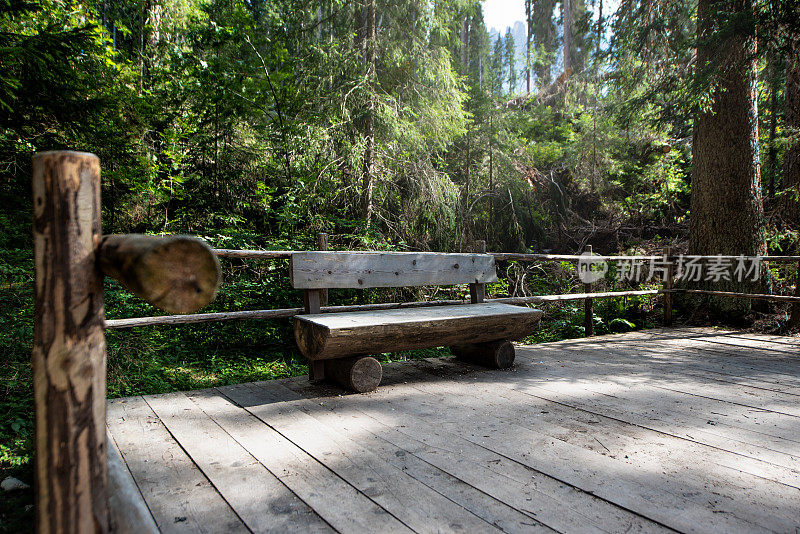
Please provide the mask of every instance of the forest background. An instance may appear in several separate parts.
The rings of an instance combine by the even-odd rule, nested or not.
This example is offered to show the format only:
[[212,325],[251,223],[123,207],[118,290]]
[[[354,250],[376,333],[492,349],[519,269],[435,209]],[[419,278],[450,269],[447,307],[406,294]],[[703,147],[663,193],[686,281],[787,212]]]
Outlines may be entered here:
[[[798,253],[797,193],[800,182],[800,27],[796,0],[621,0],[613,12],[599,0],[524,0],[526,32],[488,32],[477,0],[396,1],[288,0],[0,0],[0,313],[0,474],[30,480],[33,423],[30,377],[33,307],[30,178],[33,152],[68,148],[98,154],[102,164],[104,233],[196,234],[217,248],[315,249],[318,232],[328,232],[331,249],[469,251],[484,239],[490,251],[579,253],[590,243],[598,253],[659,253],[667,244],[679,251],[712,254]],[[295,349],[288,321],[248,321],[108,332],[109,396],[155,393],[300,374],[306,370]],[[209,311],[295,307],[303,298],[291,288],[283,261],[223,261],[224,285]],[[581,288],[571,264],[503,264],[493,295],[565,293]],[[595,306],[595,331],[601,333],[655,325],[650,297],[602,301]],[[568,303],[550,307],[534,342],[583,335],[583,307]],[[467,288],[332,293],[332,303],[463,296]],[[0,503],[0,532],[31,529],[30,494],[23,492]],[[109,318],[151,315],[156,311],[108,281],[105,308]],[[785,329],[785,309],[752,310],[722,317]],[[713,214],[729,217],[719,223],[745,233],[714,241],[692,226]],[[744,183],[714,191],[713,167],[721,162],[741,166]],[[769,282],[775,290],[791,290],[795,274],[772,270]],[[749,103],[730,116],[713,107],[735,96]],[[690,307],[685,320],[719,320],[712,309]],[[737,137],[751,142],[743,160],[728,157]],[[713,202],[734,205],[746,199],[751,220]],[[613,279],[613,269],[603,284],[610,289],[634,286]],[[402,360],[419,354],[385,355]]]

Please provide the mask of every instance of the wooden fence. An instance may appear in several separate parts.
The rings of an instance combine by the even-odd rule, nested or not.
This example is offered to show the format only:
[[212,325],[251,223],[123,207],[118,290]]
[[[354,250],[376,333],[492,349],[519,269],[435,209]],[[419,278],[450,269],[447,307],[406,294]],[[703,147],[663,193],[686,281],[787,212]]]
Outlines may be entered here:
[[[33,161],[34,254],[35,266],[35,314],[32,362],[35,406],[35,492],[37,532],[150,532],[155,527],[140,507],[109,506],[109,501],[135,492],[107,440],[105,424],[106,396],[106,357],[104,329],[154,325],[169,325],[239,319],[266,319],[287,318],[304,312],[300,308],[191,314],[214,299],[220,279],[219,257],[250,259],[287,259],[294,251],[213,250],[198,239],[182,236],[103,235],[101,230],[100,161],[92,154],[62,151],[36,154]],[[662,256],[595,256],[596,261],[665,261],[668,267],[660,289],[628,291],[592,292],[592,284],[585,284],[583,293],[556,295],[515,296],[486,300],[520,305],[555,301],[584,300],[587,333],[592,334],[592,304],[594,299],[664,294],[664,324],[672,321],[672,296],[676,292],[800,303],[800,292],[794,296],[764,295],[673,288],[676,258],[668,248]],[[176,316],[105,320],[103,300],[103,276],[114,277],[136,295]],[[322,313],[469,303],[465,300],[373,304],[352,306],[327,306],[324,294]],[[496,260],[521,261],[581,261],[582,255],[492,253]],[[773,256],[762,259],[768,262],[800,262],[799,256]],[[327,249],[327,236],[320,235],[319,249]],[[702,257],[711,261],[720,257]]]
[[[587,335],[593,335],[593,300],[601,299],[660,294],[664,296],[663,311],[663,324],[672,325],[673,311],[673,295],[677,293],[705,295],[794,303],[800,309],[800,291],[795,296],[763,294],[754,294],[679,288],[674,288],[678,257],[669,247],[665,248],[662,255],[594,255],[590,244],[582,255],[505,253],[487,252],[498,261],[539,262],[579,262],[591,255],[593,262],[639,261],[643,262],[658,261],[667,267],[660,280],[662,288],[658,289],[594,292],[592,283],[583,283],[583,293],[505,297],[485,300],[488,302],[496,302],[520,305],[561,301],[584,300],[585,331]],[[120,329],[145,326],[172,325],[248,319],[273,319],[288,318],[305,312],[303,307],[189,314],[105,320],[105,328]],[[322,306],[321,312],[328,313],[461,304],[470,304],[470,299],[457,300],[444,300],[340,306]],[[288,259],[298,251],[278,251],[213,249],[218,257],[227,258],[273,260]],[[800,278],[800,256],[765,256],[760,259],[765,263],[798,263],[797,271]],[[699,261],[738,261],[740,256],[690,256]],[[319,233],[320,250],[327,250],[328,234]],[[327,291],[323,303],[327,303]]]

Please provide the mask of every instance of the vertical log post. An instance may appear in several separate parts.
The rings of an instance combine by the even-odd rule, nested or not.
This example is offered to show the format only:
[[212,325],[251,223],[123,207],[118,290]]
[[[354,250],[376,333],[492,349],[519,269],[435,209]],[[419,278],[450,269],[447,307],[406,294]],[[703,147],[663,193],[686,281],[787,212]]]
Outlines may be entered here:
[[[593,299],[587,297],[584,301],[584,308],[585,316],[584,320],[585,334],[588,337],[593,335]],[[592,293],[592,283],[584,283],[584,293]],[[590,256],[592,255],[592,245],[586,245],[584,252]]]
[[107,490],[106,411],[106,358],[103,325],[103,277],[96,265],[95,252],[101,238],[100,167],[98,158],[92,154],[64,151],[39,153],[33,157],[33,226],[35,273],[35,316],[32,360],[36,426],[35,433],[35,505],[37,529],[41,533],[100,533],[109,531]]
[[[328,251],[328,234],[321,231],[318,235],[318,249],[321,251]],[[320,292],[320,306],[328,306],[328,289],[322,289]]]
[[[791,309],[789,323],[791,327],[796,328],[800,326],[800,304],[796,303],[792,303]],[[793,296],[800,297],[800,261],[798,265],[795,284],[795,292]]]
[[667,263],[667,267],[665,271],[662,271],[664,274],[663,280],[664,298],[663,322],[665,326],[671,326],[673,321],[673,312],[672,308],[673,304],[673,296],[671,292],[675,273],[675,265],[673,259],[673,251],[672,247],[666,247],[664,250],[664,259]]
[[[304,306],[306,314],[316,314],[321,313],[321,306],[326,305],[328,294],[327,289],[308,289],[304,291]],[[325,377],[325,363],[321,360],[309,360],[309,381],[322,381]],[[318,233],[318,246],[320,250],[327,250],[327,234],[323,233]]]
[[[470,300],[472,304],[483,303],[485,299],[485,283],[469,283],[470,291]],[[486,254],[486,242],[483,240],[478,240],[476,244],[476,252],[482,254]]]

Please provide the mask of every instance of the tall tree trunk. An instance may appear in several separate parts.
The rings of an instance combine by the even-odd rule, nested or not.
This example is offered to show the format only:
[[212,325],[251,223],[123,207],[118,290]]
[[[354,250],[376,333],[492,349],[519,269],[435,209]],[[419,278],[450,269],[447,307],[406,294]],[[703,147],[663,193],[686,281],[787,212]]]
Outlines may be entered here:
[[775,179],[777,172],[776,166],[777,152],[775,145],[775,140],[777,125],[777,95],[778,85],[775,81],[775,77],[777,69],[775,64],[776,58],[773,57],[769,64],[770,79],[770,120],[768,144],[769,147],[768,156],[769,182],[768,189],[769,198],[774,198],[775,194]]
[[[789,53],[786,58],[785,117],[785,125],[788,135],[788,141],[784,159],[784,187],[789,189],[788,204],[789,227],[797,229],[800,221],[800,200],[798,196],[800,192],[800,29],[790,26],[788,34]],[[800,304],[795,303],[791,308],[790,325],[795,328],[800,325]],[[798,277],[795,281],[795,295],[800,296],[800,266],[798,266]],[[800,15],[800,6],[797,13]]]
[[375,82],[376,43],[375,8],[375,0],[366,0],[365,9],[365,29],[364,58],[367,66],[368,88],[368,99],[365,132],[366,141],[363,159],[362,182],[364,215],[367,228],[370,226],[373,212],[373,188],[374,148]]
[[562,0],[562,12],[563,34],[563,64],[564,72],[571,68],[571,57],[572,35],[573,27],[572,4],[572,0]]
[[536,63],[536,71],[539,81],[540,87],[545,87],[551,83],[551,71],[552,55],[555,50],[556,29],[553,20],[555,5],[555,0],[537,0],[535,6],[534,18],[533,22],[534,26],[533,34],[534,48],[537,52]]
[[599,0],[598,16],[597,31],[597,39],[596,50],[598,54],[600,53],[603,34],[604,21],[603,18],[603,0]]
[[[716,85],[711,109],[699,112],[694,122],[693,155],[693,170],[689,254],[758,256],[766,254],[766,244],[760,181],[758,121],[756,92],[757,72],[755,60],[756,47],[754,19],[749,16],[749,24],[742,26],[753,6],[753,0],[698,0],[698,42],[697,65],[706,65],[711,71],[698,70],[697,76],[711,76]],[[764,289],[765,280],[738,282],[733,276],[731,281],[705,282],[704,286],[718,290],[751,291]],[[710,301],[712,311],[736,315],[742,314],[750,309],[750,302],[743,299],[716,299]],[[736,30],[731,32],[733,20],[738,24]]]
[[531,88],[530,84],[531,80],[531,50],[534,28],[534,11],[533,0],[525,0],[526,20],[526,27],[527,31],[526,36],[526,67],[525,71],[526,75],[526,92],[530,93]]
[[785,127],[789,138],[784,158],[784,187],[790,190],[790,200],[794,208],[790,212],[792,216],[792,223],[795,228],[800,220],[800,203],[797,197],[800,192],[800,30],[794,30],[789,34],[790,44],[790,52],[787,56],[786,75]]

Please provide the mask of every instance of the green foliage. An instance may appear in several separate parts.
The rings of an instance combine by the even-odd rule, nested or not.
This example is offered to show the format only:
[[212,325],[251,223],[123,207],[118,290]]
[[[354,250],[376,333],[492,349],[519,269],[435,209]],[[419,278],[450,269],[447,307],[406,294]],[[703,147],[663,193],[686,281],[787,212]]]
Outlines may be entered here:
[[[318,231],[331,233],[331,249],[473,251],[477,239],[487,240],[489,250],[575,253],[589,241],[602,253],[645,250],[665,237],[678,241],[685,236],[690,194],[692,113],[709,104],[714,74],[694,76],[695,3],[682,0],[655,3],[624,0],[616,14],[605,13],[599,27],[584,0],[573,1],[573,73],[562,73],[558,34],[563,33],[553,0],[525,1],[531,28],[530,63],[516,56],[511,30],[490,39],[479,0],[378,2],[375,69],[366,63],[368,39],[360,5],[342,1],[121,0],[0,0],[0,206],[0,389],[0,470],[30,479],[32,416],[29,364],[33,321],[30,159],[36,150],[73,149],[97,153],[103,168],[103,223],[105,232],[191,233],[223,248],[313,249]],[[248,321],[108,332],[109,396],[163,392],[298,375],[305,372],[287,321]],[[759,101],[763,175],[775,178],[777,205],[791,200],[797,191],[784,190],[779,179],[788,133],[783,125],[782,28],[796,22],[782,4],[759,2],[755,14],[768,56],[760,59]],[[296,307],[302,296],[290,287],[285,262],[224,260],[224,284],[209,311]],[[499,296],[580,292],[573,264],[504,262],[488,293]],[[607,333],[651,326],[652,297],[595,301],[594,331]],[[466,297],[466,287],[331,292],[332,302],[341,304]],[[584,335],[581,302],[546,305],[546,317],[531,343]],[[109,281],[104,295],[109,318],[150,315],[158,312]],[[2,529],[25,531],[31,521],[28,493],[2,503]],[[791,252],[798,242],[797,229],[776,219],[769,230],[770,250]],[[366,225],[364,180],[368,140],[372,137],[373,221]],[[442,355],[435,350],[382,356],[386,360]],[[613,267],[602,288],[625,288],[612,279]],[[520,94],[528,70],[531,94]],[[774,272],[775,280],[788,284],[786,273]]]

